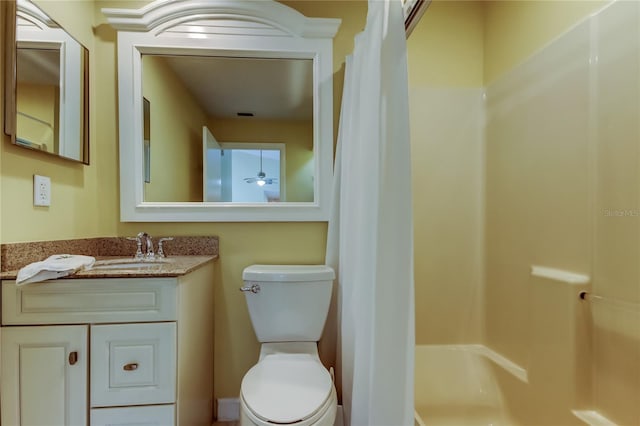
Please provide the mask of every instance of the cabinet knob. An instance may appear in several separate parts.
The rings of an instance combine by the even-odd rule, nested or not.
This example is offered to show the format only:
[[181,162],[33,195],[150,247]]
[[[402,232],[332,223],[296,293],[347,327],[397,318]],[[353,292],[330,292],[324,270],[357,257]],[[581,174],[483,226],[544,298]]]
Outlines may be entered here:
[[128,371],[132,371],[137,370],[138,366],[138,363],[130,363],[123,366],[123,370]]
[[68,360],[70,365],[74,365],[77,363],[78,359],[78,355],[77,351],[74,351],[69,353]]

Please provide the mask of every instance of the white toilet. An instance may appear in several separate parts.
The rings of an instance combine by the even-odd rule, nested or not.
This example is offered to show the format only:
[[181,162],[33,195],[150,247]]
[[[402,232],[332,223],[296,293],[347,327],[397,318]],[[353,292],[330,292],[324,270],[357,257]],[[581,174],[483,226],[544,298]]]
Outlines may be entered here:
[[336,392],[331,375],[321,363],[318,355],[317,344],[323,330],[329,307],[335,273],[330,267],[317,265],[252,265],[243,270],[244,285],[241,289],[245,294],[251,319],[257,338],[262,344],[258,362],[245,375],[242,381],[240,393],[241,414],[240,425],[247,426],[291,425],[296,426],[333,426],[336,414],[337,402]]

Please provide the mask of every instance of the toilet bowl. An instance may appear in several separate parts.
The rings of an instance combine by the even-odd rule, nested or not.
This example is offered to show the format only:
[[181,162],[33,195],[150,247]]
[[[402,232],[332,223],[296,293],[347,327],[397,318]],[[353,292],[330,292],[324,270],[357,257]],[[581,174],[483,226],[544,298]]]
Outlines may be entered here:
[[303,426],[312,425],[333,426],[336,413],[337,399],[332,377],[319,360],[315,343],[301,342],[297,343],[263,343],[259,362],[246,373],[242,382],[240,395],[241,413],[241,425],[251,425],[262,426],[280,424]]
[[245,293],[251,319],[258,340],[262,343],[258,361],[243,377],[240,393],[241,426],[291,425],[300,426],[330,426],[334,424],[337,408],[337,398],[332,376],[319,359],[317,346],[328,312],[334,274],[333,270],[325,266],[303,265],[254,265],[244,269],[243,276],[245,285],[242,289]]

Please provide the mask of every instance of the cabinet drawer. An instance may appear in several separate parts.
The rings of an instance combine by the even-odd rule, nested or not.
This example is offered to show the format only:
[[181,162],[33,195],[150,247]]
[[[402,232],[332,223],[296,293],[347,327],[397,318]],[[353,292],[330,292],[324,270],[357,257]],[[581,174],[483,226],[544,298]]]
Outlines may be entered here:
[[169,321],[176,319],[177,305],[176,295],[177,291],[177,278],[114,278],[112,279],[72,279],[51,281],[18,286],[11,280],[2,281],[2,325],[57,324]]
[[140,426],[173,426],[175,423],[175,405],[162,405],[158,406],[126,407],[110,408],[92,409],[90,415],[90,426],[112,426],[125,425],[129,426],[133,425]]
[[91,367],[90,372],[91,394],[91,407],[98,407],[174,403],[176,399],[176,323],[166,323],[99,325],[91,327]]

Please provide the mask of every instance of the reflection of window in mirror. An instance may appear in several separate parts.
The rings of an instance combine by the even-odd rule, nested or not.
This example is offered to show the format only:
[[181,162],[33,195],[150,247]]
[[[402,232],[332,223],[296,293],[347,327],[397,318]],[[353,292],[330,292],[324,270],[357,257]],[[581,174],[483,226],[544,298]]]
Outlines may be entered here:
[[150,161],[150,104],[149,99],[143,98],[143,140],[144,148],[143,146],[144,164],[144,179],[145,183],[150,183],[150,170],[151,166]]
[[[227,202],[256,203],[287,201],[287,189],[286,180],[282,180],[286,173],[286,144],[233,143],[223,143],[207,150],[205,168],[208,172],[209,178],[206,184],[205,199],[209,200],[213,198],[210,194],[220,193],[218,201]],[[220,170],[219,174],[214,171]]]
[[[285,201],[281,195],[281,189],[279,179],[281,172],[281,166],[280,151],[275,149],[236,149],[229,151],[229,164],[231,179],[230,179],[231,201],[236,202],[270,202]],[[227,157],[223,154],[223,163]]]

